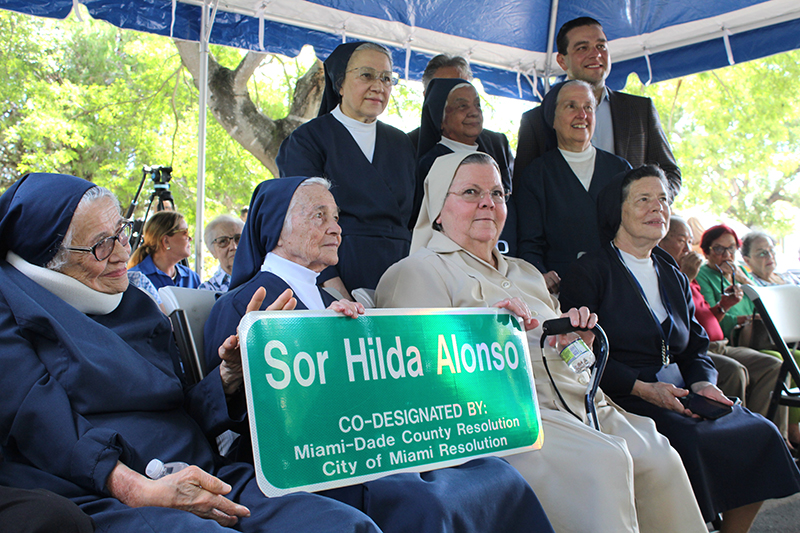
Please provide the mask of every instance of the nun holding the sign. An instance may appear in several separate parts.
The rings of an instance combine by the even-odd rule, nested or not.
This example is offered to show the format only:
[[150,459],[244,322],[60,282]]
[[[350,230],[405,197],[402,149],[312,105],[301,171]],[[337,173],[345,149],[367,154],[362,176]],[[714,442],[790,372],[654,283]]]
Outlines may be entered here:
[[[585,531],[615,533],[626,531],[672,531],[703,533],[707,531],[681,460],[666,438],[660,435],[651,420],[627,413],[607,402],[601,391],[595,396],[601,432],[587,425],[583,400],[586,387],[549,344],[542,351],[538,346],[542,332],[538,322],[562,316],[558,301],[549,294],[543,276],[534,266],[522,260],[502,256],[495,247],[506,219],[506,196],[496,162],[484,153],[455,153],[437,157],[424,183],[425,196],[412,240],[411,255],[388,269],[377,286],[375,297],[378,308],[504,307],[522,318],[526,326],[544,437],[542,449],[507,457],[533,487],[556,531]],[[593,326],[597,318],[584,307],[566,312],[574,326]],[[549,371],[542,361],[546,355]]]
[[[234,264],[231,289],[216,302],[205,328],[206,345],[213,345],[217,338],[225,338],[234,333],[246,310],[242,305],[263,286],[269,299],[291,290],[297,301],[296,309],[331,309],[355,318],[364,312],[362,305],[347,301],[336,301],[315,283],[317,274],[327,267],[336,264],[341,231],[337,223],[338,208],[328,188],[330,184],[319,178],[292,177],[263,181],[254,192]],[[347,503],[364,512],[378,524],[384,532],[465,533],[494,531],[513,532],[549,532],[553,531],[535,495],[523,478],[501,458],[486,457],[473,460],[460,466],[420,473],[395,474],[359,485],[335,489],[321,493]],[[219,356],[207,349],[206,358],[208,369],[220,364]],[[240,449],[238,459],[244,460]]]
[[[72,500],[96,522],[98,532],[217,533],[234,531],[264,533],[277,531],[381,533],[373,521],[352,506],[319,495],[300,493],[267,499],[259,490],[252,465],[225,461],[208,440],[245,416],[241,366],[235,337],[227,340],[218,351],[226,360],[194,387],[184,387],[169,321],[146,293],[129,285],[126,271],[131,223],[121,217],[119,203],[109,191],[77,177],[55,174],[27,174],[0,196],[0,382],[3,398],[0,402],[0,485],[24,489],[46,489]],[[153,479],[144,476],[152,459],[191,465],[177,472]],[[272,307],[279,310],[290,302],[284,298]]]

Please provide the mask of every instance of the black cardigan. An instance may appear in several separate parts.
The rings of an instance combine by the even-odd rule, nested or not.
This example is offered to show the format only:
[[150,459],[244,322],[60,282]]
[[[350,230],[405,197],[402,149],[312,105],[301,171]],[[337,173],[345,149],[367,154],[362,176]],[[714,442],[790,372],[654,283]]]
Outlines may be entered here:
[[[628,395],[637,379],[647,382],[656,382],[655,374],[661,367],[661,335],[651,313],[642,300],[638,288],[629,277],[625,265],[608,242],[601,249],[586,254],[573,264],[562,281],[560,299],[562,309],[585,306],[598,315],[600,324],[608,336],[610,352],[609,361],[601,383],[603,390],[613,398]],[[676,268],[666,252],[655,247],[652,256],[659,269],[661,282],[670,304],[673,324],[669,341],[671,361],[678,364],[687,387],[697,381],[708,381],[716,383],[717,373],[712,361],[706,353],[709,341],[703,327],[694,319],[694,309],[688,279]]]

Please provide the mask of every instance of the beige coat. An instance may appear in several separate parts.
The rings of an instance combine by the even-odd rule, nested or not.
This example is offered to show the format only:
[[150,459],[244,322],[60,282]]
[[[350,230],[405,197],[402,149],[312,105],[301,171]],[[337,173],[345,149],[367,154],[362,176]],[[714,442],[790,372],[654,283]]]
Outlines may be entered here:
[[[539,345],[541,331],[540,327],[528,332],[533,372],[543,424],[544,442],[541,450],[507,457],[532,486],[557,532],[601,532],[618,533],[626,531],[707,532],[679,456],[656,430],[652,420],[627,413],[612,404],[599,391],[596,399],[601,433],[587,426],[583,399],[586,388],[569,369],[552,346],[546,345],[544,351],[554,381],[572,411],[581,416],[582,421],[568,413],[559,400],[545,370]],[[457,307],[489,307],[506,298],[517,297],[526,302],[535,318],[541,321],[560,316],[559,303],[549,295],[543,277],[535,267],[519,259],[505,258],[496,252],[497,269],[461,248],[441,233],[435,232],[427,246],[393,266],[381,278],[374,297],[378,307],[402,308]]]

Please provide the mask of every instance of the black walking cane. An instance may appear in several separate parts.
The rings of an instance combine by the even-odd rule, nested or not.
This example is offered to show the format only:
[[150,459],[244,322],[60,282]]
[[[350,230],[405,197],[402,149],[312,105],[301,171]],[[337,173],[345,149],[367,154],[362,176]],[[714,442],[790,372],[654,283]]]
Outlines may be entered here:
[[[592,331],[595,336],[593,351],[596,359],[591,368],[591,374],[585,397],[585,405],[589,424],[599,431],[599,422],[594,401],[608,358],[608,341],[605,333],[599,324],[591,328],[582,328],[572,326],[568,317],[548,320],[542,324],[542,334],[539,347],[543,350],[546,337],[578,331]],[[553,385],[559,397],[569,412],[576,416],[569,408],[558,390],[549,371],[546,360],[542,351],[544,364]]]

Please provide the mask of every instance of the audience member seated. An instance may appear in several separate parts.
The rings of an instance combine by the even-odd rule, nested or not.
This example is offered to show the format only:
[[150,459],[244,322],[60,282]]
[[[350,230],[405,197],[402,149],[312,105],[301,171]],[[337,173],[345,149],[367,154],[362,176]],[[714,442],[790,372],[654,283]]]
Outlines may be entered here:
[[200,284],[199,288],[219,292],[228,292],[234,260],[244,224],[243,220],[227,215],[221,215],[210,222],[205,228],[204,237],[205,243],[212,256],[219,261],[219,267],[210,279]]
[[380,45],[362,42],[352,42],[338,46],[325,61],[325,89],[318,117],[296,129],[282,144],[276,161],[282,176],[324,176],[333,182],[332,192],[341,211],[339,221],[344,234],[339,251],[339,264],[323,273],[321,280],[325,286],[331,286],[347,297],[349,290],[360,288],[374,289],[382,273],[392,264],[408,254],[411,235],[415,180],[415,152],[405,133],[377,120],[388,104],[393,86],[397,81],[389,51]]
[[752,280],[741,266],[736,266],[736,252],[741,244],[734,230],[725,225],[721,224],[710,228],[703,233],[700,244],[707,262],[701,266],[696,277],[702,294],[710,306],[719,306],[723,293],[735,294],[740,301],[730,307],[720,309],[725,312],[720,320],[720,324],[724,334],[733,345],[738,345],[738,334],[741,328],[736,328],[750,322],[755,310],[753,303],[747,298],[736,284],[752,284]]
[[[0,376],[0,439],[4,461],[0,462],[0,485],[22,488],[40,487],[69,498],[94,520],[99,531],[130,532],[216,532],[236,530],[241,532],[314,531],[380,532],[372,520],[351,506],[322,495],[300,493],[267,499],[258,488],[252,465],[224,462],[209,442],[219,431],[244,419],[246,413],[237,337],[226,339],[219,352],[223,362],[193,388],[184,388],[177,372],[179,359],[168,320],[145,293],[129,286],[125,268],[131,251],[118,203],[110,192],[82,179],[58,174],[29,174],[13,184],[0,199],[0,352],[4,371]],[[189,463],[189,467],[155,481],[144,477],[145,467],[152,458]],[[292,307],[288,294],[270,307],[277,309]],[[255,297],[251,308],[258,308],[262,302]]]
[[[657,245],[666,235],[670,205],[669,185],[663,171],[655,166],[643,166],[616,177],[598,196],[598,220],[604,244],[601,249],[587,254],[574,263],[565,277],[560,298],[564,306],[585,305],[596,314],[608,337],[611,355],[600,385],[616,404],[630,412],[651,418],[681,456],[705,520],[710,521],[722,513],[722,532],[748,530],[763,500],[788,496],[800,491],[800,474],[780,434],[772,424],[729,400],[715,385],[717,373],[707,353],[708,337],[695,319],[688,279],[674,265],[673,259]],[[715,420],[697,417],[678,400],[691,392],[733,408],[732,412]]]
[[131,285],[139,288],[147,294],[163,309],[163,303],[157,289],[155,287],[147,276],[140,271],[132,270],[128,270],[127,274],[129,283]]
[[[475,89],[470,83],[462,79],[432,79],[428,85],[423,106],[417,156],[418,162],[414,220],[417,218],[422,200],[424,180],[436,158],[442,155],[455,152],[482,152],[487,153],[500,163],[501,180],[507,193],[511,191],[511,173],[506,156],[507,142],[502,134],[481,137],[483,130],[483,119],[480,97]],[[498,243],[498,248],[502,254],[516,256],[516,211],[509,202],[509,219]],[[499,135],[506,142],[496,142]],[[417,248],[412,243],[412,251]]]
[[[584,403],[586,383],[568,368],[553,346],[544,346],[551,378],[544,365],[539,343],[542,332],[538,322],[562,316],[557,301],[549,294],[542,274],[532,265],[520,259],[503,257],[494,249],[506,216],[504,192],[496,163],[486,154],[455,153],[439,157],[432,167],[425,184],[425,199],[415,233],[425,234],[426,246],[390,268],[380,281],[375,294],[377,306],[394,308],[497,307],[508,309],[524,319],[528,337],[536,390],[543,425],[544,439],[542,450],[507,457],[532,485],[556,531],[584,532],[661,531],[706,533],[706,528],[679,457],[649,419],[629,414],[606,401],[602,391],[595,397],[602,433],[588,426]],[[572,309],[567,314],[574,325],[592,326],[597,318],[585,309]],[[591,335],[583,335],[591,346]]]
[[[777,261],[773,239],[764,232],[751,232],[742,239],[741,253],[746,264],[750,267],[753,281],[756,285],[767,286],[789,284],[800,285],[800,279],[788,272],[776,273]],[[796,449],[800,448],[800,408],[789,408],[788,425],[788,438],[792,446]],[[800,365],[800,351],[794,350],[795,359]],[[780,353],[767,350],[767,354],[780,358]],[[796,386],[793,382],[792,386]]]
[[790,284],[800,285],[800,279],[788,272],[777,273],[777,258],[774,240],[767,233],[755,231],[748,234],[742,239],[741,252],[744,261],[750,268],[753,281],[757,286],[766,286]]
[[[234,332],[245,311],[240,304],[263,285],[269,295],[292,291],[297,297],[297,308],[322,310],[326,306],[354,318],[365,311],[361,304],[345,300],[335,301],[315,284],[317,276],[325,267],[337,264],[337,249],[341,240],[337,206],[329,190],[330,184],[321,178],[292,177],[262,182],[255,190],[234,268],[231,291],[221,296],[214,306],[205,329],[205,337],[213,342]],[[443,532],[517,531],[553,531],[531,489],[513,468],[500,458],[488,457],[469,462],[461,466],[428,472],[397,474],[349,488],[355,502],[385,531]],[[206,351],[209,369],[220,363],[219,355]]]
[[519,257],[533,264],[544,274],[550,291],[554,293],[558,292],[559,279],[573,262],[584,253],[598,249],[601,244],[598,233],[595,201],[600,191],[617,174],[631,168],[625,160],[592,145],[595,122],[596,100],[591,88],[586,82],[574,80],[555,85],[545,97],[542,104],[546,125],[555,131],[558,146],[536,159],[523,171],[515,185],[515,201],[518,211],[518,231]]
[[145,223],[142,241],[131,257],[128,265],[129,269],[141,272],[147,276],[156,289],[166,286],[173,286],[189,288],[198,288],[200,284],[200,278],[195,272],[179,262],[191,256],[191,239],[188,226],[183,216],[173,211],[162,211],[155,214]]
[[[724,316],[724,309],[729,308],[741,299],[740,293],[723,294],[719,303],[712,308],[705,299],[695,278],[702,263],[702,257],[696,252],[692,251],[692,230],[681,217],[671,216],[667,234],[658,245],[669,253],[689,280],[692,299],[695,309],[695,318],[705,330],[710,342],[708,352],[719,374],[717,385],[726,395],[740,397],[743,405],[752,411],[766,416],[769,406],[771,395],[780,371],[781,363],[773,356],[745,347],[737,347],[729,346],[718,321]],[[787,434],[787,407],[780,407],[773,420],[783,435]],[[795,420],[795,433],[791,435],[793,439],[800,439]]]
[[0,521],[3,533],[92,533],[95,529],[92,519],[78,508],[72,501],[48,491],[39,489],[33,490],[27,490],[0,486]]

